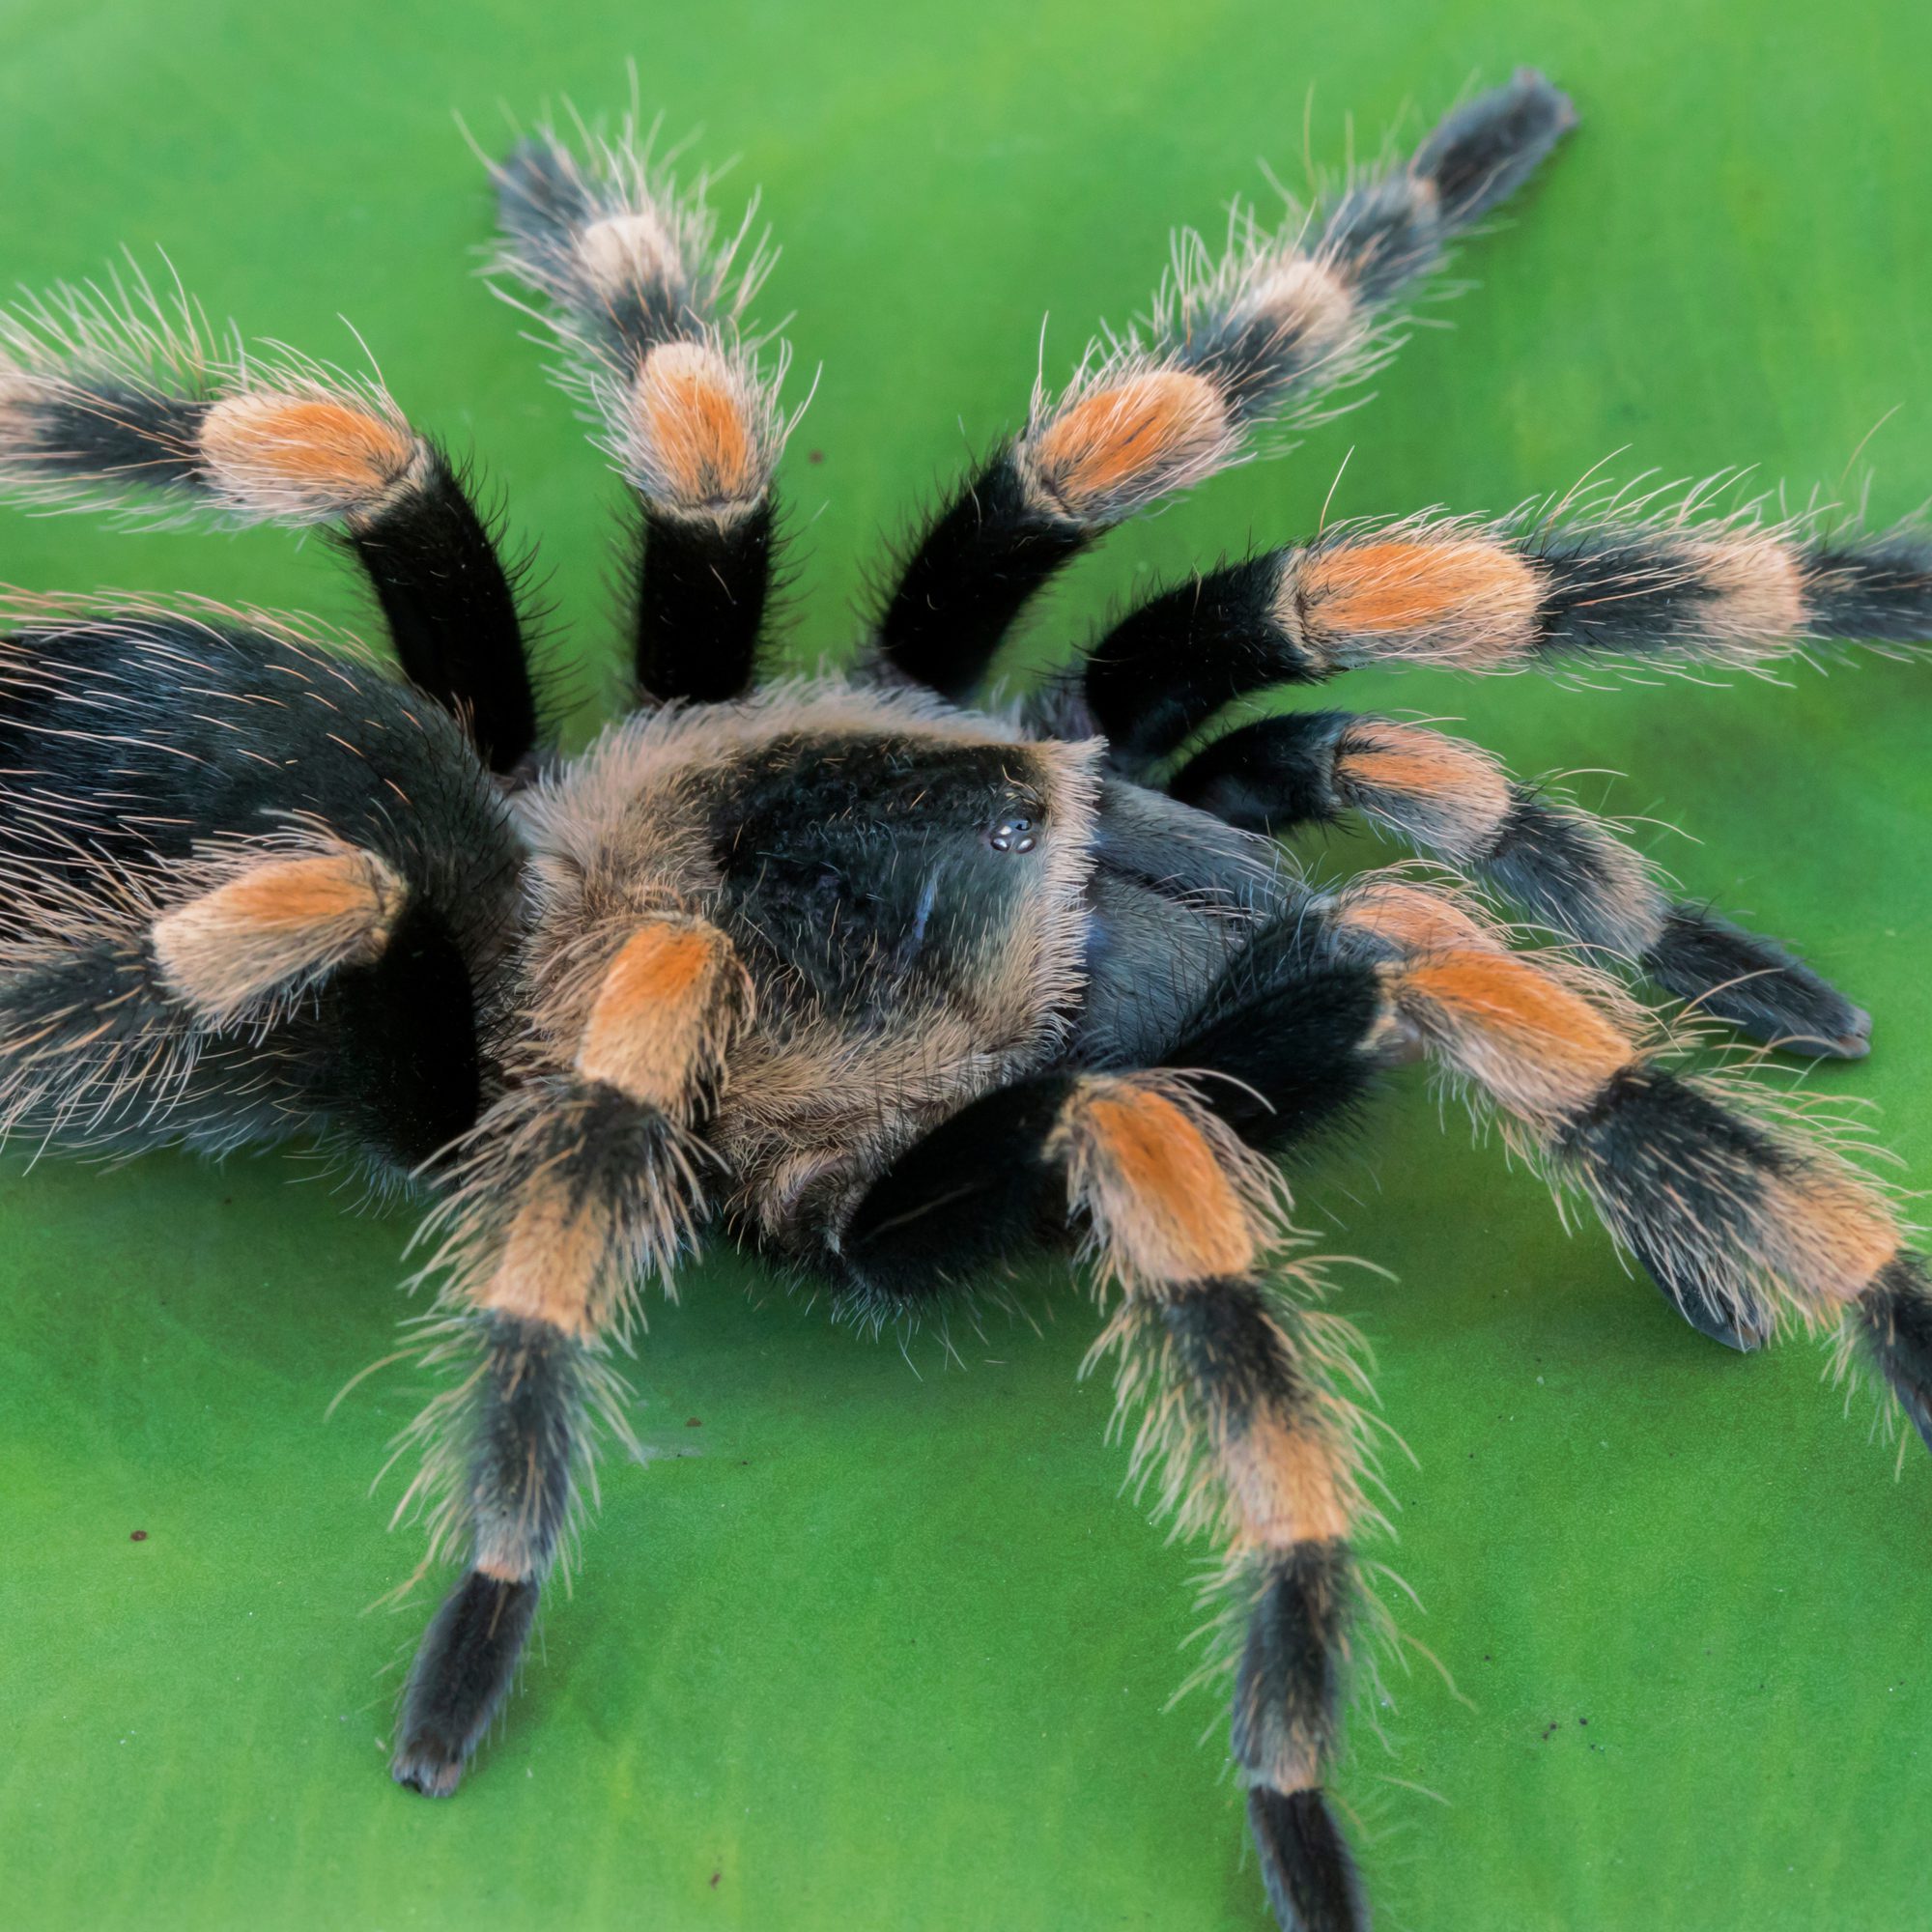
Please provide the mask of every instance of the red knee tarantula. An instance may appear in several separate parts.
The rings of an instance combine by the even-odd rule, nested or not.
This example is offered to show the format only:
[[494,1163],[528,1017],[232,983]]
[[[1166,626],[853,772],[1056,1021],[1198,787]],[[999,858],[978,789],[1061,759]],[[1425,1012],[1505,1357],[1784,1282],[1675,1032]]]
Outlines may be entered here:
[[[497,168],[504,272],[533,290],[636,502],[634,712],[574,758],[542,748],[514,581],[445,455],[379,390],[300,361],[219,350],[188,306],[67,291],[17,313],[0,334],[0,483],[30,498],[112,498],[331,529],[373,583],[405,681],[280,619],[200,605],[18,604],[0,650],[0,1124],[76,1149],[228,1148],[307,1134],[432,1192],[433,1358],[455,1373],[417,1426],[426,1463],[410,1495],[466,1572],[431,1625],[403,1697],[392,1775],[422,1793],[451,1793],[507,1692],[600,1429],[626,1429],[610,1346],[711,1226],[835,1287],[858,1320],[912,1319],[1045,1242],[1084,1243],[1108,1314],[1101,1339],[1143,1466],[1184,1526],[1216,1538],[1235,1688],[1232,1742],[1268,1898],[1285,1928],[1365,1925],[1361,1889],[1324,1796],[1362,1593],[1353,1549],[1368,1511],[1355,1358],[1289,1250],[1269,1153],[1333,1123],[1397,1061],[1426,1052],[1560,1186],[1579,1192],[1698,1329],[1747,1348],[1794,1319],[1861,1342],[1921,1434],[1932,1434],[1932,1285],[1875,1186],[1800,1126],[1679,1066],[1617,976],[1638,977],[1760,1037],[1821,1055],[1863,1052],[1867,1019],[1778,947],[1668,896],[1645,863],[1597,819],[1514,782],[1485,752],[1416,726],[1325,710],[1264,718],[1180,755],[1241,695],[1404,661],[1486,672],[1612,661],[1746,666],[1822,639],[1901,643],[1932,638],[1932,545],[1921,535],[1629,513],[1353,525],[1185,582],[1126,614],[1066,678],[1001,712],[972,708],[1003,637],[1053,573],[1117,523],[1222,468],[1390,351],[1402,302],[1460,233],[1517,189],[1572,124],[1566,99],[1530,72],[1454,112],[1404,164],[1360,177],[1273,230],[1243,215],[1218,261],[1190,240],[1146,324],[1094,351],[916,538],[848,674],[754,682],[773,560],[782,364],[742,320],[764,268],[626,138],[581,156],[545,135]],[[1339,890],[1313,885],[1271,837],[1360,811],[1571,942],[1521,953],[1465,893],[1375,871]]]

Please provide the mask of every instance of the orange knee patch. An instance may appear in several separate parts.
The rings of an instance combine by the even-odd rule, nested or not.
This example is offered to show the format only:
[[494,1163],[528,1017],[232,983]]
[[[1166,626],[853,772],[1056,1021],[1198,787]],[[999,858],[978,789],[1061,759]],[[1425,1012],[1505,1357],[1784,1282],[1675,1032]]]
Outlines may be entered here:
[[1518,1116],[1551,1125],[1581,1109],[1636,1055],[1634,1044],[1594,1008],[1531,962],[1496,950],[1429,956],[1391,970],[1396,999],[1447,1053],[1453,1064]]
[[1225,451],[1230,434],[1227,410],[1219,391],[1206,378],[1180,371],[1154,368],[1092,391],[1063,410],[1022,448],[1024,466],[1052,511],[1080,522],[1120,517],[1156,496],[1198,479]]
[[1060,1127],[1068,1147],[1074,1189],[1087,1207],[1120,1271],[1136,1281],[1176,1284],[1245,1273],[1254,1263],[1258,1240],[1249,1208],[1204,1127],[1180,1103],[1148,1085],[1096,1077],[1081,1081]]
[[1336,778],[1344,795],[1369,812],[1386,819],[1430,847],[1461,858],[1476,855],[1491,846],[1510,808],[1509,784],[1495,762],[1475,748],[1431,731],[1373,719],[1351,726],[1337,761]]
[[718,1068],[748,996],[744,974],[724,935],[707,926],[668,923],[645,927],[626,942],[607,970],[581,1041],[576,1069],[584,1079],[612,1087],[633,1098],[669,1113],[688,1108],[700,1082]]
[[403,881],[378,856],[358,849],[264,863],[156,921],[149,936],[161,976],[172,991],[218,1025],[260,1001],[337,967],[372,960],[382,952],[408,895]]
[[417,441],[403,422],[369,406],[339,396],[261,391],[225,397],[211,407],[202,422],[198,450],[213,490],[233,507],[250,517],[318,521],[372,509],[405,477],[417,453]]
[[632,393],[628,442],[638,484],[668,508],[692,514],[729,514],[750,508],[762,496],[768,466],[758,431],[754,403],[744,378],[719,350],[703,342],[678,341],[653,348],[637,376]]
[[1505,546],[1476,537],[1431,540],[1393,540],[1352,543],[1292,555],[1277,595],[1278,615],[1293,636],[1302,637],[1311,649],[1339,664],[1407,659],[1479,670],[1495,668],[1529,651],[1542,592],[1533,567]]

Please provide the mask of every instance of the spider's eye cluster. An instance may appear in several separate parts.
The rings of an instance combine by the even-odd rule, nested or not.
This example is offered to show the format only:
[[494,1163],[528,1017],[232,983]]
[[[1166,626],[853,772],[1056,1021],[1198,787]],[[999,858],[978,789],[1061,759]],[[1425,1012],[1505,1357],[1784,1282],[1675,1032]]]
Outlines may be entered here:
[[1038,839],[1035,820],[1028,815],[1013,814],[1002,817],[989,832],[989,843],[995,852],[1024,854],[1034,850]]

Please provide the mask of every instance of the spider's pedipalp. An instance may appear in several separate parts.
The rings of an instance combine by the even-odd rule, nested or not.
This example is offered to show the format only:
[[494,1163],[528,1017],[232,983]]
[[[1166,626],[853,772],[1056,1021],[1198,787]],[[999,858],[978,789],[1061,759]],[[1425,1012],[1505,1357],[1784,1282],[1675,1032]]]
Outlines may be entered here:
[[1868,1051],[1870,1016],[1774,941],[1739,928],[1700,906],[1673,901],[1649,862],[1595,816],[1546,791],[1518,782],[1483,749],[1424,727],[1377,717],[1321,710],[1285,714],[1251,723],[1216,739],[1180,768],[1169,784],[1170,794],[1246,830],[1283,837],[1303,826],[1334,824],[1350,810],[1508,897],[1537,921],[1595,952],[1633,963],[1659,986],[1770,1043],[1806,1055],[1856,1058]]
[[597,144],[584,161],[548,130],[523,142],[494,171],[503,236],[495,270],[523,282],[548,303],[543,316],[564,352],[560,379],[589,406],[600,428],[600,443],[638,495],[640,521],[635,611],[638,682],[647,696],[713,701],[738,695],[752,675],[765,622],[775,528],[773,472],[792,424],[777,399],[789,355],[746,332],[743,311],[771,262],[762,247],[747,248],[745,230],[721,242],[702,183],[683,190],[627,126],[617,141]]
[[366,571],[407,676],[437,702],[462,716],[491,769],[508,773],[532,751],[538,728],[513,580],[449,459],[436,441],[414,431],[378,382],[351,378],[285,351],[243,350],[238,338],[217,344],[185,297],[172,311],[140,280],[131,293],[62,290],[0,317],[0,490],[37,502],[115,504],[149,520],[208,515],[229,526],[327,526]]
[[707,1157],[690,1130],[723,1077],[725,1052],[749,1009],[746,979],[723,934],[698,920],[668,916],[624,931],[593,930],[549,969],[533,1034],[576,1045],[563,1069],[537,1055],[526,1076],[476,1126],[451,1175],[452,1190],[424,1228],[435,1247],[425,1271],[444,1277],[428,1354],[459,1363],[463,1378],[425,1411],[411,1433],[426,1449],[425,1466],[398,1513],[419,1508],[431,1520],[431,1559],[463,1549],[469,1569],[428,1630],[405,1691],[392,1771],[396,1780],[434,1797],[451,1793],[509,1689],[546,1578],[582,1493],[598,1426],[627,1438],[623,1388],[609,1361],[610,1343],[629,1339],[640,1279],[661,1280],[695,1240]]
[[878,623],[878,648],[895,670],[959,699],[971,694],[1018,611],[1060,566],[1115,523],[1244,457],[1266,422],[1309,423],[1324,395],[1366,375],[1396,347],[1394,301],[1440,263],[1447,243],[1523,182],[1575,121],[1569,100],[1541,76],[1527,71],[1451,115],[1404,165],[1369,175],[1313,210],[1290,206],[1278,227],[1264,228],[1252,211],[1237,210],[1226,253],[1213,261],[1196,238],[1186,238],[1146,326],[1094,346],[1073,381],[1059,395],[1037,386],[1025,431],[976,475],[923,534]]
[[1867,534],[1803,523],[1761,526],[1748,516],[1697,522],[1689,503],[1673,514],[1565,518],[1529,510],[1496,524],[1435,516],[1336,529],[1310,544],[1273,551],[1171,589],[1135,610],[1092,647],[1083,670],[1085,703],[1122,756],[1138,769],[1171,753],[1232,700],[1273,685],[1319,683],[1355,667],[1415,665],[1484,673],[1590,667],[1715,665],[1744,669],[1825,643],[1916,644],[1932,640],[1932,535],[1915,526]]

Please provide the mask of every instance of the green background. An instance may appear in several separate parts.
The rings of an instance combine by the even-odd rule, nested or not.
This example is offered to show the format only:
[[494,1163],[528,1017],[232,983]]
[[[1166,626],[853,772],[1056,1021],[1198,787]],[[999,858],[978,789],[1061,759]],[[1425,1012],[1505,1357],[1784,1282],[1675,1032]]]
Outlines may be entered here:
[[[1093,1312],[1050,1272],[1037,1284],[1042,1331],[997,1321],[949,1367],[933,1343],[869,1345],[725,1256],[690,1272],[679,1307],[656,1310],[635,1378],[650,1466],[612,1466],[575,1596],[556,1600],[512,1722],[452,1804],[432,1807],[385,1779],[392,1693],[427,1605],[368,1608],[415,1560],[367,1485],[421,1391],[398,1369],[328,1398],[391,1348],[407,1210],[365,1217],[281,1158],[211,1169],[164,1156],[114,1171],[14,1160],[0,1181],[0,1917],[18,1927],[242,1927],[1260,1928],[1266,1920],[1210,1698],[1161,1711],[1184,1672],[1194,1559],[1122,1498],[1105,1389],[1075,1382]],[[614,491],[513,325],[468,274],[489,213],[452,108],[492,147],[550,96],[616,106],[635,54],[644,101],[739,165],[722,200],[758,184],[786,252],[764,299],[824,380],[783,468],[800,532],[796,655],[841,651],[882,533],[1022,408],[1046,309],[1048,370],[1065,371],[1093,321],[1141,304],[1177,220],[1216,227],[1225,197],[1300,176],[1305,115],[1322,159],[1528,60],[1575,90],[1584,128],[1513,223],[1463,257],[1479,285],[1381,379],[1376,405],[1120,537],[1076,571],[1033,636],[1059,647],[1116,597],[1223,549],[1309,530],[1347,451],[1335,512],[1503,508],[1598,464],[1686,476],[1744,463],[1799,497],[1871,488],[1876,516],[1905,514],[1932,485],[1932,11],[1690,0],[1593,8],[1493,0],[1321,7],[993,0],[925,14],[898,0],[271,5],[11,3],[0,9],[0,264],[35,286],[160,243],[214,314],[344,359],[351,316],[412,416],[485,459],[522,534],[540,534],[587,732],[612,658],[605,581]],[[1386,1928],[1932,1926],[1923,1851],[1932,1808],[1932,1469],[1867,1443],[1868,1398],[1846,1420],[1811,1346],[1746,1361],[1693,1336],[1589,1229],[1566,1237],[1543,1192],[1406,1082],[1365,1137],[1297,1182],[1323,1243],[1394,1270],[1350,1275],[1346,1303],[1377,1342],[1385,1409],[1416,1456],[1396,1469],[1405,1624],[1461,1688],[1418,1662],[1341,1776]],[[1872,1101],[1912,1173],[1932,1174],[1928,669],[1867,660],[1820,680],[1592,690],[1359,675],[1340,701],[1457,717],[1523,773],[1584,769],[1586,797],[1695,833],[1654,838],[1688,888],[1795,940],[1878,1014],[1875,1054],[1812,1084]],[[181,587],[357,618],[324,547],[277,537],[118,536],[94,521],[0,520],[0,579],[34,587]]]

